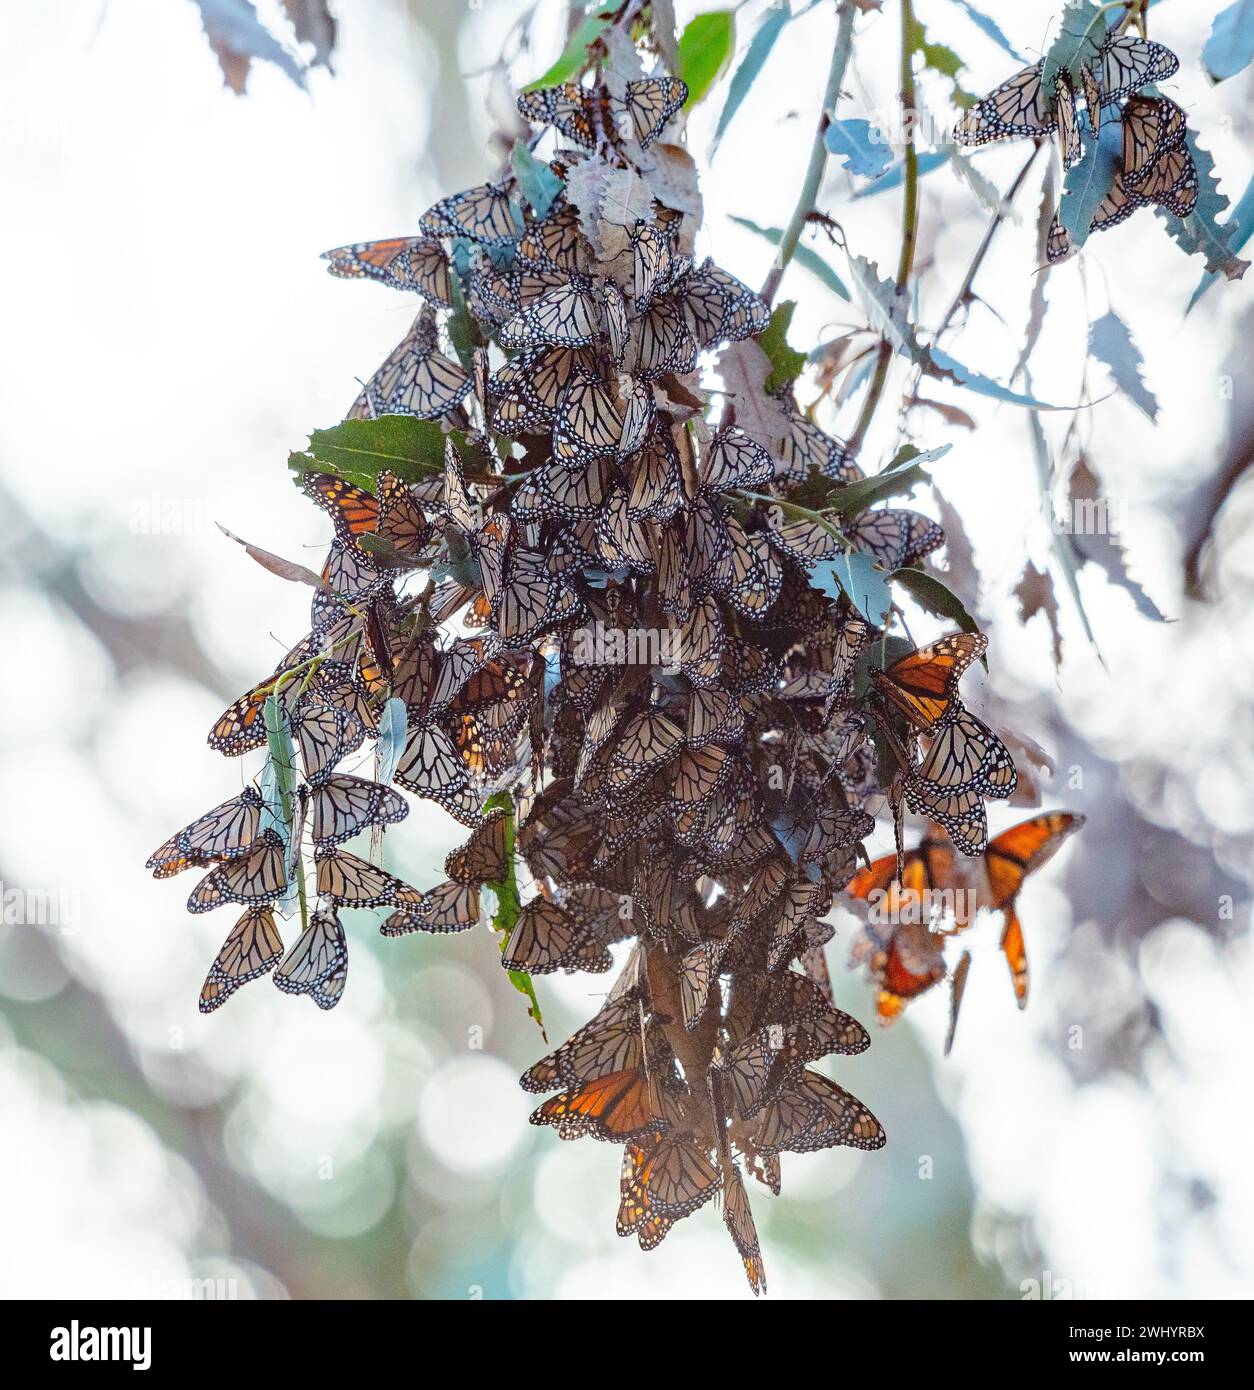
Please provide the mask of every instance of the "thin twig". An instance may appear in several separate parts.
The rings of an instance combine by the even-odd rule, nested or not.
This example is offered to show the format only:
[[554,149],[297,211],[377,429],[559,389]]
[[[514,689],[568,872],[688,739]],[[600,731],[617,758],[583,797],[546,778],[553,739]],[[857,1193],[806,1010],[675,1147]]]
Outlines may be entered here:
[[774,264],[763,285],[761,296],[768,305],[772,303],[786,268],[795,252],[808,215],[813,211],[826,166],[828,154],[825,138],[828,127],[834,115],[851,52],[856,7],[852,0],[843,0],[840,6],[837,32],[821,111],[805,177],[797,203],[781,238]]
[[[904,158],[903,233],[896,283],[899,294],[906,290],[912,272],[918,232],[918,157],[914,139],[914,122],[916,95],[913,68],[913,41],[915,25],[912,0],[901,0],[901,86],[900,97],[903,115],[903,129],[906,135]],[[883,393],[894,348],[885,337],[881,342],[874,374],[858,420],[847,446],[850,456],[857,457]]]

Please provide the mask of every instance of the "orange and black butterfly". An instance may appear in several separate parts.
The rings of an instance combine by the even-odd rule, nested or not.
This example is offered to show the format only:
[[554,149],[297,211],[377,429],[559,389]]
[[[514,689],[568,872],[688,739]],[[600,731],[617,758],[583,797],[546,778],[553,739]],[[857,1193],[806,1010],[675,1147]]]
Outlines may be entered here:
[[620,1236],[636,1235],[642,1250],[655,1249],[673,1224],[706,1204],[719,1191],[719,1176],[706,1148],[690,1134],[656,1134],[626,1145],[620,1184],[620,1204],[615,1228]]
[[270,906],[250,907],[235,925],[218,953],[205,981],[199,998],[199,1009],[203,1014],[217,1010],[242,985],[269,972],[283,956],[284,946],[275,924],[273,910]]
[[399,290],[416,292],[432,303],[449,310],[453,307],[450,269],[448,259],[439,241],[431,237],[403,237],[334,248],[323,253],[321,258],[328,261],[328,272],[340,278],[367,278]]
[[987,638],[981,633],[956,632],[945,636],[906,655],[883,670],[874,670],[870,673],[873,687],[919,730],[931,733],[957,704],[957,684],[968,666],[987,651]]
[[1014,907],[1025,878],[1049,860],[1068,836],[1084,824],[1085,817],[1076,813],[1050,812],[1033,817],[1002,832],[989,842],[983,857],[983,866],[988,888],[987,896],[981,895],[981,906],[1003,911],[1004,919],[1001,946],[1011,973],[1015,994],[1020,1008],[1026,1007],[1029,980],[1027,959],[1021,924]]
[[554,1126],[563,1140],[588,1136],[610,1142],[623,1142],[668,1128],[668,1122],[660,1113],[648,1067],[638,1065],[584,1082],[545,1101],[530,1117],[532,1124]]

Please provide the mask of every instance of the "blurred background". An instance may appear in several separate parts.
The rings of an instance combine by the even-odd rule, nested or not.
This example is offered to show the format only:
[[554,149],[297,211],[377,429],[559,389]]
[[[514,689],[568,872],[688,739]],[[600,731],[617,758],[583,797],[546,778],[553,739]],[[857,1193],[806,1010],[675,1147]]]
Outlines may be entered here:
[[[5,317],[0,425],[0,787],[0,1114],[0,1290],[6,1297],[749,1297],[721,1221],[702,1211],[649,1256],[614,1235],[619,1149],[531,1129],[517,1075],[548,1048],[501,970],[490,934],[381,942],[371,913],[347,914],[353,962],[343,1004],[329,1015],[258,982],[208,1018],[197,1013],[199,986],[230,921],[184,913],[190,877],[154,883],[142,866],[153,846],[254,772],[205,748],[210,721],[306,630],[308,593],[262,572],[214,524],[310,565],[326,550],[326,521],[293,489],[284,461],[312,429],[333,423],[408,325],[412,305],[386,289],[332,281],[317,258],[329,245],[409,233],[435,198],[495,173],[490,109],[507,88],[539,77],[563,46],[566,0],[360,0],[339,10],[333,52],[313,6],[258,5],[276,50],[249,65],[209,45],[193,0],[54,0],[14,11],[0,61]],[[1055,569],[1060,666],[1045,615],[1022,622],[1015,592],[1026,562],[1053,563],[1026,412],[928,382],[928,394],[973,416],[916,411],[908,423],[920,445],[954,444],[934,479],[964,523],[982,582],[977,596],[954,544],[949,559],[993,636],[986,709],[1051,752],[1058,771],[1040,777],[1043,805],[1085,811],[1089,824],[1027,888],[1019,905],[1034,971],[1030,1008],[1016,1011],[991,920],[963,939],[975,955],[953,1056],[941,1057],[947,1001],[938,989],[833,1074],[872,1106],[890,1133],[885,1151],[786,1157],[782,1198],[754,1195],[772,1296],[1014,1298],[1025,1296],[1248,1297],[1254,1292],[1254,1192],[1245,1173],[1252,1123],[1240,1017],[1254,990],[1249,900],[1254,844],[1254,501],[1250,283],[1218,284],[1183,317],[1202,272],[1144,211],[1048,277],[1048,318],[1031,369],[1041,399],[1092,408],[1041,416],[1045,447],[1070,460],[1080,448],[1110,497],[1132,573],[1167,623],[1090,563],[1078,578],[1096,649]],[[782,225],[797,196],[835,30],[834,5],[793,3],[794,18],[705,173],[702,253],[760,285],[772,251],[732,217]],[[1033,290],[1041,160],[997,239],[947,345],[968,365],[1006,381],[1019,354]],[[1250,178],[1250,72],[1213,88],[1198,58],[1218,5],[1169,0],[1152,10],[1151,33],[1181,55],[1168,92],[1186,107],[1234,203]],[[920,323],[938,323],[990,218],[972,183],[944,167],[922,181]],[[870,195],[833,161],[821,200],[858,253],[896,263],[901,190]],[[891,113],[896,97],[896,5],[862,17],[843,114]],[[986,92],[1016,66],[959,4],[917,0],[929,36],[961,54],[967,91]],[[1086,356],[1087,326],[1113,307],[1133,332],[1159,412],[1153,425]],[[426,887],[463,831],[424,802],[388,841],[394,871]],[[795,264],[781,294],[800,299],[791,340],[808,348],[859,314]],[[537,984],[553,1046],[598,1007],[606,977],[548,977]],[[1060,4],[1027,0],[995,9],[1012,42],[1031,59],[1048,46]],[[869,1022],[874,994],[844,963],[856,924],[838,909],[830,961],[839,1003]],[[865,449],[872,467],[898,444],[897,374]],[[726,83],[689,119],[688,148],[705,164]],[[1006,144],[977,156],[984,179],[1007,188],[1027,150]],[[951,120],[948,82],[927,73],[921,102]],[[736,10],[742,52],[768,7],[750,0]],[[824,423],[851,429],[859,395]],[[676,4],[680,24],[713,2]]]

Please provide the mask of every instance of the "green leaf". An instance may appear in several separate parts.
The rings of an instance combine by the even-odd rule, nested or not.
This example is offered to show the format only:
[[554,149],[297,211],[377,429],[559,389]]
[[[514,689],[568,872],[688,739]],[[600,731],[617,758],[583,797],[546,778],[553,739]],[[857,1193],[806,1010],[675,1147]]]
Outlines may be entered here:
[[[492,921],[493,930],[498,934],[500,951],[503,955],[521,912],[521,900],[517,884],[514,804],[509,793],[501,792],[491,797],[484,806],[485,813],[499,809],[504,810],[505,850],[507,869],[504,879],[486,884],[496,896],[497,904]],[[531,976],[524,972],[508,970],[509,977],[514,987],[529,1000],[528,1012],[545,1035],[542,1014]]]
[[348,420],[330,428],[312,432],[307,452],[294,452],[289,458],[289,467],[298,474],[308,471],[333,473],[363,488],[374,489],[380,471],[389,470],[408,483],[443,470],[445,437],[436,421],[421,421],[407,415],[386,415],[373,420]]
[[523,140],[515,141],[510,158],[511,165],[517,178],[519,187],[526,201],[532,209],[537,219],[544,219],[563,187],[563,182],[549,167],[547,163],[536,158],[530,151]]
[[894,572],[891,577],[893,582],[899,585],[926,611],[936,616],[952,620],[964,631],[977,633],[980,629],[961,601],[947,586],[934,576],[922,570],[911,568],[903,568]]
[[478,328],[467,304],[459,275],[455,273],[450,276],[452,311],[447,321],[447,328],[454,350],[463,369],[469,373],[472,369],[474,352],[479,340]]
[[561,84],[576,76],[588,64],[587,48],[600,39],[604,31],[604,19],[620,7],[617,0],[608,0],[584,18],[571,35],[562,53],[553,66],[540,77],[525,87],[525,91]]
[[1218,82],[1234,76],[1248,66],[1254,57],[1254,0],[1238,0],[1216,16],[1202,53],[1203,61],[1213,81]]
[[925,25],[916,18],[911,21],[908,40],[911,49],[923,57],[924,65],[950,81],[952,85],[951,98],[955,104],[964,109],[974,104],[976,97],[964,90],[958,80],[958,74],[966,65],[956,52],[946,45],[930,42],[927,37]]
[[796,379],[805,368],[806,356],[788,345],[786,337],[796,305],[795,301],[784,301],[773,310],[768,326],[758,339],[760,345],[772,362],[772,371],[765,383],[766,392],[771,393]]
[[793,17],[786,2],[779,7],[770,9],[764,16],[746,52],[729,83],[727,97],[717,123],[711,153],[717,150],[723,136],[759,74],[780,34]]
[[388,699],[379,718],[376,752],[376,780],[383,785],[389,785],[393,779],[408,738],[408,715],[405,701],[395,696]]
[[882,176],[892,163],[891,149],[877,128],[861,117],[830,121],[824,135],[824,142],[829,152],[843,161],[843,167],[852,173],[872,179]]
[[[794,252],[793,260],[806,269],[837,295],[847,301],[851,298],[848,289],[830,266],[811,248],[799,243]],[[765,228],[749,219],[730,214],[729,220],[762,237],[776,247],[782,243],[783,229],[773,227]]]
[[700,102],[712,87],[723,69],[730,61],[735,49],[735,12],[728,9],[698,14],[688,23],[678,41],[679,75],[687,85],[689,93],[686,105],[690,108]]
[[[270,815],[286,847],[290,847],[294,831],[295,811],[293,794],[296,781],[295,754],[289,725],[276,691],[268,696],[263,707],[263,715],[267,738],[268,756],[263,775],[263,788],[273,787],[277,797],[266,797]],[[309,925],[302,856],[283,896],[281,905],[285,907],[296,897],[300,903],[302,932]],[[292,680],[304,679],[301,675],[292,674]]]
[[822,592],[836,599],[843,593],[866,619],[878,627],[884,625],[892,605],[892,596],[887,573],[876,564],[872,556],[862,552],[851,550],[815,565],[810,574],[810,582]]
[[1181,220],[1160,207],[1155,209],[1156,215],[1164,221],[1170,235],[1190,254],[1204,254],[1208,273],[1221,272],[1229,279],[1241,279],[1250,262],[1237,257],[1228,236],[1235,235],[1230,222],[1220,226],[1217,218],[1230,206],[1227,196],[1220,192],[1214,170],[1214,160],[1210,153],[1198,144],[1192,129],[1185,136],[1198,173],[1199,191],[1194,210],[1187,219]]
[[929,353],[929,359],[934,369],[934,375],[950,379],[956,384],[977,393],[1002,402],[1038,410],[1051,410],[1072,409],[1076,407],[1051,404],[1039,400],[1029,393],[1016,392],[985,376],[969,369],[948,354],[934,347]]
[[950,452],[952,445],[946,444],[934,449],[921,451],[912,445],[904,445],[889,463],[877,474],[845,484],[836,485],[830,489],[825,500],[827,505],[847,517],[856,516],[875,503],[890,497],[907,494],[914,486],[930,481],[930,476],[922,466],[940,459]]
[[[901,185],[904,178],[904,161],[898,161],[874,182],[854,192],[852,197],[856,199],[871,197]],[[921,153],[917,160],[917,176],[921,178],[950,162],[952,151],[949,147],[940,151],[932,151]]]
[[1105,122],[1099,138],[1087,140],[1082,157],[1067,173],[1057,215],[1060,223],[1068,232],[1073,246],[1077,249],[1088,239],[1092,222],[1099,206],[1110,190],[1116,176],[1122,168],[1122,126],[1118,121]]
[[1098,58],[1101,47],[1107,36],[1108,28],[1106,14],[1093,0],[1072,0],[1063,15],[1058,36],[1046,52],[1041,80],[1052,101],[1055,80],[1059,72],[1065,70],[1071,78],[1074,90],[1079,90],[1081,83],[1080,68],[1092,65]]
[[[1228,250],[1235,255],[1245,246],[1254,230],[1254,178],[1252,178],[1230,215],[1219,230],[1223,233]],[[1207,292],[1219,277],[1218,271],[1205,271],[1186,309],[1186,315]]]
[[1090,326],[1089,352],[1108,367],[1117,388],[1153,422],[1157,421],[1158,403],[1142,377],[1143,358],[1132,337],[1129,329],[1113,311],[1109,311]]

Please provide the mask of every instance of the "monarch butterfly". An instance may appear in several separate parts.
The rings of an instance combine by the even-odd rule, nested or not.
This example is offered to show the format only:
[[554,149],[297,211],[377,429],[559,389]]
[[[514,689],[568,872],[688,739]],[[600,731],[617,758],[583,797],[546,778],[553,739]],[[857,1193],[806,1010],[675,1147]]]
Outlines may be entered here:
[[364,740],[365,730],[357,716],[345,708],[332,705],[311,705],[302,710],[295,722],[294,730],[306,780],[315,786],[327,771],[331,770],[346,756],[360,747]]
[[607,458],[617,453],[624,430],[623,421],[602,381],[585,369],[579,367],[565,390],[557,411],[553,432],[553,456],[555,461],[569,468],[585,465],[599,458]]
[[[869,923],[851,951],[850,965],[866,964],[869,976],[877,984],[876,1012],[881,1024],[888,1025],[898,1018],[908,1002],[931,989],[946,977],[942,938],[925,923],[909,919],[922,900],[922,877],[919,869],[907,867],[900,888],[895,884],[888,888],[879,913],[890,920],[885,930],[878,923]],[[894,856],[890,861],[895,871]]]
[[480,916],[480,895],[478,886],[449,880],[441,883],[421,896],[421,901],[393,913],[380,927],[381,935],[392,937],[408,934],[417,931],[444,934],[469,930],[477,924]]
[[657,1113],[647,1069],[641,1064],[584,1082],[545,1101],[530,1117],[531,1124],[554,1126],[563,1140],[587,1136],[607,1142],[624,1142],[654,1131],[662,1132],[669,1127],[669,1122]]
[[369,826],[393,824],[405,818],[409,812],[408,803],[394,790],[369,780],[344,774],[328,774],[321,779],[313,791],[313,819],[312,838],[318,848],[329,849],[354,837]]
[[643,1243],[650,1222],[665,1221],[668,1226],[697,1210],[717,1194],[718,1188],[718,1171],[710,1161],[707,1150],[690,1134],[664,1134],[652,1136],[640,1143],[629,1143],[626,1147],[616,1228],[620,1236],[639,1235]]
[[343,929],[334,908],[322,908],[314,913],[309,925],[281,962],[273,976],[275,984],[283,992],[293,994],[308,994],[321,1009],[330,1009],[337,1003],[342,994],[347,971],[347,944]]
[[984,853],[983,866],[989,892],[984,905],[1003,912],[1004,922],[1000,945],[1010,970],[1016,999],[1020,1008],[1026,1007],[1029,981],[1027,960],[1021,924],[1015,910],[1015,903],[1025,878],[1049,860],[1068,836],[1084,824],[1086,818],[1075,813],[1051,812],[1033,817],[1002,832],[990,841]]
[[1069,78],[1065,71],[1060,71],[1055,80],[1055,108],[1057,117],[1058,139],[1064,169],[1070,169],[1082,157],[1083,149],[1075,95]]
[[436,724],[421,721],[410,730],[405,749],[395,774],[395,780],[403,787],[420,795],[444,803],[447,799],[457,804],[468,785],[467,771],[450,736]]
[[596,150],[600,122],[596,119],[604,100],[604,92],[586,88],[577,82],[567,82],[556,86],[519,93],[516,104],[520,114],[530,123],[550,125],[584,149]]
[[839,850],[862,840],[874,830],[874,819],[859,809],[837,809],[827,805],[820,807],[809,822],[797,850],[797,861],[801,864],[823,861]]
[[737,488],[754,488],[770,481],[774,473],[774,464],[768,451],[734,426],[725,426],[716,432],[702,458],[698,473],[701,485],[711,492],[719,492]]
[[557,207],[543,220],[530,224],[516,245],[516,261],[522,265],[567,275],[582,273],[591,253],[581,234],[577,209],[571,204],[564,203]]
[[923,761],[914,773],[922,792],[941,794],[969,786],[985,797],[1004,798],[1012,794],[1017,784],[1017,775],[1011,756],[1000,738],[986,725],[963,707],[954,705],[937,727],[935,737]]
[[643,382],[633,382],[623,393],[624,406],[621,432],[615,452],[616,459],[621,462],[627,459],[644,445],[655,423],[655,404],[652,389]]
[[766,1292],[767,1284],[758,1238],[747,1194],[738,1168],[733,1163],[724,1167],[723,1178],[723,1216],[727,1229],[743,1263],[747,1278],[755,1296]]
[[418,906],[424,898],[420,891],[365,860],[340,848],[327,849],[318,849],[315,853],[317,887],[319,894],[337,906],[342,904],[354,907],[372,907],[388,904],[398,907]]
[[633,368],[636,375],[646,381],[669,373],[684,375],[695,368],[699,350],[698,344],[689,331],[680,312],[668,297],[655,300],[638,322],[636,361]]
[[1134,187],[1143,182],[1161,154],[1185,141],[1186,117],[1182,108],[1168,98],[1149,98],[1136,96],[1129,99],[1125,106],[1122,117],[1122,176],[1125,187]]
[[820,1073],[807,1068],[764,1111],[754,1139],[756,1151],[768,1155],[787,1151],[803,1153],[839,1145],[869,1150],[882,1148],[887,1138],[878,1120],[862,1102]]
[[525,352],[520,359],[525,365],[522,387],[522,395],[537,422],[551,421],[555,417],[568,383],[580,369],[596,374],[598,368],[597,355],[587,348],[555,347],[545,348],[529,354]]
[[1148,201],[1159,205],[1178,218],[1188,217],[1195,206],[1199,190],[1198,173],[1191,152],[1182,144],[1164,152],[1157,160],[1136,191]]
[[1178,57],[1163,45],[1132,35],[1111,35],[1104,41],[1099,59],[1100,70],[1099,83],[1104,104],[1111,104],[1150,84],[1161,82],[1175,73],[1179,66]]
[[519,233],[519,220],[511,198],[512,178],[499,182],[480,185],[439,201],[420,218],[419,226],[424,233],[434,236],[465,237],[486,246],[502,246],[514,240]]
[[636,1186],[636,1174],[646,1161],[646,1150],[630,1141],[625,1147],[620,1174],[620,1205],[616,1220],[616,1229],[621,1236],[636,1234],[641,1251],[648,1252],[658,1246],[674,1224],[673,1220],[659,1212],[649,1211]]
[[675,257],[669,237],[660,229],[649,225],[642,220],[638,220],[629,235],[633,256],[633,302],[637,313],[644,313],[657,294],[667,289],[687,271],[689,265],[684,259]]
[[534,975],[552,973],[559,970],[601,973],[611,968],[612,958],[608,949],[557,904],[541,896],[534,899],[523,908],[502,955],[502,964],[508,969]]
[[869,674],[874,687],[915,726],[924,731],[931,731],[955,705],[957,684],[967,667],[987,650],[987,638],[981,633],[956,632],[945,636],[906,655],[884,670],[874,670]]
[[624,569],[637,574],[648,574],[656,568],[656,561],[649,543],[648,533],[631,519],[626,490],[617,485],[609,495],[595,519],[594,532],[595,546],[593,564],[598,557],[609,569]]
[[681,478],[678,453],[667,429],[661,428],[654,431],[641,449],[630,462],[628,473],[630,481],[627,502],[629,516],[634,520],[646,518],[665,521],[671,518],[682,503]]
[[798,563],[808,566],[820,561],[833,558],[843,549],[836,529],[807,520],[784,523],[776,509],[767,507],[768,529],[766,533],[769,542]]
[[[629,139],[632,135],[644,150],[660,136],[672,117],[680,111],[688,100],[689,90],[686,84],[677,77],[636,79],[627,83],[625,99],[621,103],[615,99],[610,100],[616,116],[623,115],[629,124]],[[619,126],[620,134],[628,134]]]
[[610,357],[615,367],[622,367],[629,336],[629,325],[625,300],[621,291],[613,281],[607,277],[601,281],[601,293],[604,306],[606,335],[609,341]]
[[233,859],[250,852],[257,837],[263,801],[258,792],[252,786],[201,816],[171,837],[150,856],[145,867],[154,870],[154,878],[165,878],[194,866],[202,866],[213,861]]
[[996,140],[1021,136],[1042,136],[1052,133],[1058,126],[1057,114],[1044,89],[1041,79],[1044,59],[1014,75],[968,109],[955,127],[954,138],[959,145],[976,146]]
[[270,905],[283,894],[287,886],[284,844],[280,835],[273,828],[267,828],[242,856],[234,858],[218,866],[201,881],[188,900],[187,910],[196,915],[230,902],[251,906]]
[[864,512],[845,532],[856,548],[871,555],[880,567],[890,572],[916,563],[945,543],[944,530],[928,517],[909,510],[887,508]]
[[302,486],[307,496],[331,516],[337,537],[341,544],[360,552],[357,542],[362,535],[377,532],[380,515],[379,503],[375,495],[332,474],[307,471],[302,477]]
[[862,476],[861,471],[842,441],[825,433],[798,411],[791,389],[786,388],[775,394],[789,422],[789,430],[779,445],[779,457],[785,468],[780,479],[792,483],[805,482],[812,469],[836,481],[851,481]]
[[497,809],[487,815],[465,845],[451,852],[445,860],[445,872],[450,880],[466,884],[503,881],[508,870],[506,835],[507,825],[504,809]]
[[531,302],[502,327],[498,336],[502,346],[508,349],[529,349],[544,345],[564,347],[582,347],[596,342],[601,335],[599,315],[591,283],[585,276],[574,275],[569,282],[550,291]]
[[375,586],[386,581],[376,572],[375,557],[359,550],[355,543],[347,545],[337,537],[333,542],[320,576],[327,588],[316,590],[311,603],[311,628],[316,632],[324,631],[344,615],[346,603],[363,603]]
[[699,748],[684,749],[675,764],[671,795],[674,806],[680,810],[702,803],[721,788],[730,776],[735,766],[732,756],[728,750],[715,743]]
[[253,907],[244,913],[228,935],[206,977],[199,999],[199,1011],[207,1014],[217,1009],[244,984],[270,971],[283,955],[284,946],[275,924],[271,907]]
[[619,783],[632,781],[663,764],[678,754],[683,747],[684,737],[679,727],[660,709],[649,709],[635,716],[624,729],[610,764],[612,779],[616,773]]
[[389,548],[389,562],[416,565],[423,559],[423,550],[432,536],[433,528],[410,488],[393,473],[383,470],[378,477],[380,516],[377,535]]
[[706,689],[695,688],[690,695],[684,739],[690,747],[700,747],[707,743],[716,741],[737,742],[741,736],[744,728],[744,712],[725,690],[713,687]]
[[630,1070],[641,1066],[643,1059],[642,1017],[639,1002],[634,998],[623,998],[605,1004],[596,1015],[555,1050],[529,1068],[520,1079],[520,1084],[527,1092],[540,1093],[561,1088],[572,1090],[582,1083],[594,1081],[611,1074]]
[[955,846],[965,855],[973,857],[982,853],[987,841],[987,819],[981,792],[972,784],[945,790],[920,781],[917,776],[910,774],[904,780],[905,802],[914,813],[930,817],[942,826]]
[[1100,82],[1092,65],[1081,65],[1081,82],[1084,93],[1090,128],[1094,136],[1099,134],[1101,122],[1102,96]]
[[385,414],[407,414],[422,420],[439,419],[456,409],[471,388],[471,377],[461,366],[438,352],[435,316],[429,306],[424,306],[406,335],[366,384],[349,411],[349,418],[373,418]]
[[453,308],[451,280],[448,260],[438,240],[428,237],[405,237],[339,247],[322,253],[322,259],[329,261],[328,270],[332,275],[343,278],[368,278],[399,290],[416,292],[432,303],[447,309]]

